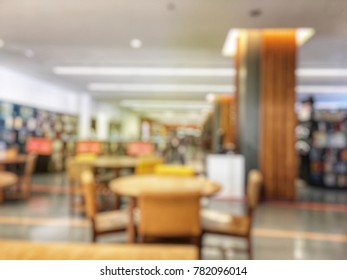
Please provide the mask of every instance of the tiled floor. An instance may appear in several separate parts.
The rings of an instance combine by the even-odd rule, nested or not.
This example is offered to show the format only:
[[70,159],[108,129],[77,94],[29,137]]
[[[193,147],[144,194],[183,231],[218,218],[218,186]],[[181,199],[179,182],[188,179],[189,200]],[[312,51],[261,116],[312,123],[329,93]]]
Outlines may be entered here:
[[[256,213],[253,233],[254,259],[347,259],[347,204],[332,205],[317,203],[268,203],[260,205]],[[64,175],[58,174],[54,175],[40,175],[34,177],[33,187],[36,191],[28,202],[18,201],[6,201],[0,208],[0,239],[20,239],[40,241],[90,242],[91,234],[88,221],[80,213],[73,216],[69,214]],[[205,235],[204,244],[203,259],[221,259],[222,255],[218,247],[226,248],[233,247],[243,248],[244,244],[242,240],[212,235]],[[208,203],[208,207],[231,213],[242,213],[243,206],[242,202],[236,202],[212,200]],[[120,233],[101,238],[99,242],[126,242],[126,234]],[[242,259],[246,257],[243,253],[234,251],[227,251],[227,259]]]

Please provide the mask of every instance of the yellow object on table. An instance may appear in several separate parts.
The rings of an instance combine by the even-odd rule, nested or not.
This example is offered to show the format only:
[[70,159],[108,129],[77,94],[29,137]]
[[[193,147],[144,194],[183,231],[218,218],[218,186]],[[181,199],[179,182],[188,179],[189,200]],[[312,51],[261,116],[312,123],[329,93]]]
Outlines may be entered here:
[[75,156],[75,160],[81,162],[93,162],[98,156],[96,154],[92,153],[82,153],[84,154],[79,154]]
[[145,157],[139,158],[139,159],[136,165],[135,172],[136,175],[149,174],[154,174],[155,168],[157,165],[162,164],[163,160],[162,158],[155,157],[151,157],[147,156],[149,157]]
[[192,167],[180,165],[159,165],[155,166],[155,171],[154,173],[158,175],[162,175],[181,176],[193,176],[195,175],[195,171]]

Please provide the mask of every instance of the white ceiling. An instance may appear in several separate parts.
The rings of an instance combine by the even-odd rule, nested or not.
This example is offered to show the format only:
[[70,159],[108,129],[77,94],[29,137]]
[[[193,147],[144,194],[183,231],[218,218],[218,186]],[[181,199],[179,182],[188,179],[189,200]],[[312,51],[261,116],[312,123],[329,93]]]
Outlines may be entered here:
[[[56,66],[104,66],[127,67],[184,67],[233,68],[232,59],[221,56],[221,52],[228,30],[232,28],[297,27],[313,27],[316,31],[315,36],[298,51],[298,68],[347,68],[347,0],[168,0],[97,0],[0,0],[0,37],[6,44],[0,51],[0,57],[2,64],[81,91],[88,91],[88,83],[145,84],[178,84],[231,85],[233,77],[162,77],[124,76],[120,77],[108,76],[56,76],[51,69]],[[177,99],[204,101],[207,92],[194,93],[180,92],[92,92],[94,98],[109,102],[117,102],[121,99]],[[298,78],[299,85],[347,85],[347,77],[338,78]],[[144,43],[141,49],[132,49],[128,44],[132,38],[138,38]],[[261,9],[261,15],[257,17],[250,16],[250,12],[255,9]],[[27,58],[25,52],[28,48],[34,52],[34,57]],[[347,98],[347,93],[336,95],[337,100]]]

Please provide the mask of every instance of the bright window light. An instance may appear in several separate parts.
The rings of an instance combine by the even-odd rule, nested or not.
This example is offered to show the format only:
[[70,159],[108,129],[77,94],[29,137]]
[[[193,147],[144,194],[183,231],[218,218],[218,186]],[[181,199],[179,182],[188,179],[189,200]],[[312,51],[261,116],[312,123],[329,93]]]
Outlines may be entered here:
[[234,90],[234,86],[230,85],[219,85],[199,84],[195,85],[187,84],[125,84],[103,83],[92,83],[87,86],[90,91],[103,91],[126,92],[130,91],[137,92],[209,92],[232,93]]
[[216,77],[229,77],[235,75],[235,70],[231,68],[164,68],[142,67],[90,67],[62,66],[58,66],[53,68],[53,72],[58,75],[74,75],[97,76],[187,76]]

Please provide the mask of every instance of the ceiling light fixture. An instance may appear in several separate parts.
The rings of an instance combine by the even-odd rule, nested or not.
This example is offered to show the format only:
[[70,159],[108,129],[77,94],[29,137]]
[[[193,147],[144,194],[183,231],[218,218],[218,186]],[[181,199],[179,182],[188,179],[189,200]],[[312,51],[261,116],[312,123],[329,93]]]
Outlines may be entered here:
[[347,87],[345,86],[324,86],[304,85],[300,85],[302,86],[297,86],[296,89],[297,93],[304,94],[334,94],[332,93],[341,94],[347,94]]
[[147,100],[122,100],[119,105],[123,107],[126,107],[134,109],[146,110],[147,109],[172,110],[176,109],[181,110],[188,110],[186,109],[195,110],[210,109],[212,105],[206,102],[188,101],[169,101]]
[[[227,35],[227,37],[223,47],[222,54],[225,56],[233,56],[236,54],[237,48],[237,41],[239,34],[243,31],[248,31],[245,29],[230,29]],[[314,34],[315,30],[311,28],[299,28],[297,29],[296,30],[296,42],[298,46],[300,46],[307,42]],[[260,31],[265,31],[268,29],[260,29]],[[282,29],[277,29],[280,30]]]
[[190,76],[213,77],[213,76],[220,77],[230,77],[235,75],[235,69],[229,68],[164,68],[142,67],[87,67],[65,66],[58,66],[53,68],[53,72],[58,75],[66,75],[105,76]]
[[300,77],[347,77],[347,69],[331,68],[306,68],[302,69],[297,69],[296,71],[296,75]]
[[130,42],[130,46],[135,49],[138,49],[142,47],[142,41],[138,39],[134,38],[136,39],[132,39]]
[[146,92],[207,92],[232,93],[234,90],[234,86],[230,85],[222,85],[200,84],[140,84],[126,84],[104,83],[92,83],[87,86],[90,91],[112,91],[116,92],[121,91]]

